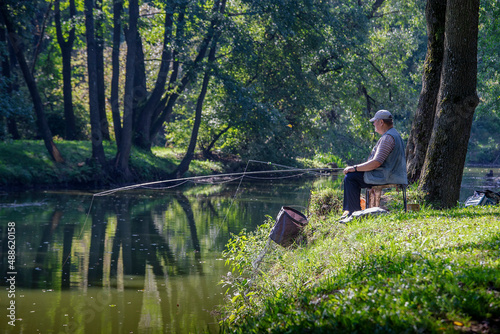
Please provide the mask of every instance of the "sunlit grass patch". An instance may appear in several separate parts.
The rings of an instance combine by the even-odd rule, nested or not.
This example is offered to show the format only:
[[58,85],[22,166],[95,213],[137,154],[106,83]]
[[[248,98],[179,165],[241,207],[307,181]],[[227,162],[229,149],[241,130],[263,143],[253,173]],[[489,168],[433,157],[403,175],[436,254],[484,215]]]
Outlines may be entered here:
[[229,331],[242,332],[300,332],[307,330],[318,332],[454,332],[458,330],[469,331],[479,325],[497,333],[500,328],[500,207],[459,208],[445,211],[425,209],[419,212],[408,213],[400,212],[354,221],[347,225],[338,224],[330,217],[313,217],[310,223],[312,230],[306,231],[307,241],[289,250],[274,245],[266,256],[260,271],[255,271],[249,264],[263,246],[268,234],[269,223],[254,233],[238,236],[239,244],[229,243],[226,257],[237,271],[226,283],[230,288],[227,293],[232,297],[226,306],[223,326]]

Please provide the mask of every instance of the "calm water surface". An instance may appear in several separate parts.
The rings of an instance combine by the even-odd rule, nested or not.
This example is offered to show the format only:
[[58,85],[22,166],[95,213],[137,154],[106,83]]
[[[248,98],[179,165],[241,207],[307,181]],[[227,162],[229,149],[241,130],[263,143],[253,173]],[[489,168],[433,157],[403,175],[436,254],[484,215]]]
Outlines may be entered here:
[[[103,197],[93,197],[91,192],[59,191],[0,193],[0,267],[2,274],[2,291],[0,295],[0,333],[182,333],[217,332],[218,326],[214,311],[223,301],[225,288],[217,283],[227,271],[221,254],[231,234],[237,234],[243,229],[252,230],[266,220],[266,214],[275,218],[282,205],[307,206],[311,188],[332,180],[324,177],[319,179],[301,179],[231,182],[214,186],[202,185],[186,188],[126,191]],[[494,178],[484,178],[491,168],[474,168],[465,170],[460,198],[462,202],[476,190],[489,189],[500,191],[499,168],[493,168]],[[15,327],[8,325],[11,301],[15,302]],[[8,251],[13,238],[15,242],[15,263],[9,262]],[[15,227],[15,232],[9,234],[9,227]],[[7,281],[12,276],[15,280]]]
[[[313,179],[281,181],[237,181],[214,186],[201,185],[185,188],[126,191],[103,197],[93,197],[91,192],[67,191],[55,191],[8,193],[0,193],[0,231],[2,286],[0,297],[0,333],[179,333],[218,332],[217,320],[213,312],[223,300],[225,288],[218,284],[222,276],[228,272],[221,254],[231,234],[237,234],[243,229],[252,230],[266,220],[266,215],[275,217],[283,205],[307,206]],[[9,240],[15,241],[15,263],[9,262],[8,252]],[[8,325],[11,301],[15,302],[15,327]],[[10,296],[9,290],[15,289],[15,297]],[[15,227],[15,233],[9,233],[9,227]],[[6,280],[14,276],[14,285]]]

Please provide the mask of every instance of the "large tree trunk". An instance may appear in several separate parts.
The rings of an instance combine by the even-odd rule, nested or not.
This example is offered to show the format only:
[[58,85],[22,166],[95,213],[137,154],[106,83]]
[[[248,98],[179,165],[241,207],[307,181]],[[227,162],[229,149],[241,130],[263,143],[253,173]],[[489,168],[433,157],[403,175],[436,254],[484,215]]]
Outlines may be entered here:
[[479,101],[476,91],[477,73],[477,49],[479,0],[447,0],[443,66],[441,77],[440,90],[438,98],[437,111],[433,130],[420,180],[420,189],[427,193],[427,199],[437,207],[446,208],[456,206],[459,198],[461,183],[474,111]]
[[427,49],[422,80],[422,88],[416,113],[412,126],[406,149],[408,179],[411,184],[419,180],[421,171],[423,166],[430,138],[429,133],[433,127],[437,103],[437,98],[440,86],[440,82],[444,49],[445,13],[446,15],[446,1],[438,0],[428,0],[426,8],[427,30],[428,38]]
[[[179,80],[179,62],[176,56],[175,48],[170,59],[174,59],[168,87],[169,92],[153,109],[153,114],[141,108],[141,114],[137,121],[139,125],[138,132],[140,132],[136,137],[141,147],[150,148],[152,139],[159,133],[162,128],[164,123],[172,112],[178,98],[190,83],[197,79],[197,72],[202,64],[203,59],[206,57],[207,51],[214,36],[216,25],[221,18],[215,14],[222,8],[221,1],[216,1],[213,6],[213,13],[214,15],[207,33],[201,42],[196,57],[189,65],[184,67],[184,71],[182,76]],[[177,48],[182,48],[183,37],[184,15],[185,7],[181,5],[177,19],[177,26],[175,39]],[[152,118],[144,119],[147,116]],[[216,33],[220,33],[219,29]]]
[[147,87],[147,83],[145,63],[145,59],[142,40],[142,39],[140,34],[138,30],[136,40],[136,44],[135,63],[133,89],[133,111],[132,144],[134,144],[137,136],[137,129],[139,122],[141,113],[144,109],[144,106],[147,102],[149,95]]
[[107,164],[102,143],[103,138],[102,134],[99,110],[97,78],[97,53],[95,37],[95,33],[93,11],[93,0],[85,0],[85,18],[87,47],[87,55],[89,90],[89,105],[91,129],[92,157],[97,160],[102,167],[107,171]]
[[127,49],[126,72],[124,99],[123,126],[121,138],[116,160],[117,164],[117,172],[126,180],[130,180],[132,176],[129,167],[129,161],[132,142],[133,126],[134,78],[136,54],[137,24],[139,15],[138,0],[129,0],[129,24],[126,35],[128,48]]
[[123,9],[123,0],[115,0],[113,6],[113,35],[112,58],[112,69],[111,92],[111,98],[110,96],[113,124],[115,135],[116,146],[120,147],[122,127],[121,122],[119,99],[119,83],[120,63],[119,58],[120,54],[121,32],[122,25],[121,22],[121,16]]
[[[67,40],[64,38],[61,25],[60,0],[55,0],[55,17],[57,41],[61,49],[63,68],[62,72],[63,76],[63,96],[64,104],[65,126],[65,138],[68,140],[76,140],[76,121],[73,108],[72,97],[71,72],[71,55],[75,38],[75,29],[74,27],[70,29]],[[74,18],[76,14],[75,0],[70,0],[69,8],[70,12],[70,19]]]
[[[104,73],[104,21],[102,13],[95,22],[96,24],[95,34],[96,42],[96,49],[97,71],[97,97],[99,109],[99,113],[100,123],[103,139],[108,141],[110,140],[109,125],[107,118],[106,111],[105,86]],[[103,3],[102,5],[103,0],[98,0],[95,2],[97,11],[102,11]]]
[[38,130],[42,136],[45,145],[52,159],[57,162],[65,162],[53,141],[52,136],[43,108],[43,104],[36,84],[25,58],[21,47],[22,43],[15,32],[14,26],[10,20],[10,14],[5,6],[4,2],[0,2],[0,14],[7,29],[9,39],[14,51],[30,93],[34,106],[36,117]]
[[[160,68],[157,77],[155,86],[150,97],[138,114],[138,119],[134,139],[134,144],[141,148],[149,150],[151,146],[150,130],[154,111],[158,106],[165,91],[165,87],[170,68],[170,63],[172,59],[172,52],[169,46],[172,42],[173,8],[167,6],[165,14],[164,29],[163,48]],[[184,21],[184,16],[182,11],[179,16],[179,20]]]

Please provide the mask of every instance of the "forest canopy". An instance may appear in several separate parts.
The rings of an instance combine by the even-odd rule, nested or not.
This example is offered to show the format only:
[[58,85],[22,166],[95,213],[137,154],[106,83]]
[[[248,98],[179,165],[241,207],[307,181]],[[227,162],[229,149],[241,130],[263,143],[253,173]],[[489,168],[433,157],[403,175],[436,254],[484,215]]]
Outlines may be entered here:
[[[19,46],[36,85],[51,134],[55,138],[91,141],[97,150],[101,140],[115,141],[126,163],[132,145],[148,150],[153,146],[169,146],[184,152],[187,165],[194,154],[234,154],[243,159],[254,159],[282,162],[299,157],[322,157],[327,161],[338,159],[348,162],[363,160],[376,139],[369,118],[380,108],[390,110],[404,139],[408,138],[420,91],[426,47],[425,2],[394,0],[360,1],[279,0],[195,1],[186,0],[166,1],[94,1],[72,0],[20,1],[4,0],[2,10],[5,14],[0,26],[0,140],[42,138],[33,103],[14,49]],[[475,113],[469,146],[468,162],[473,163],[500,163],[499,63],[498,59],[500,6],[497,0],[481,2],[478,47],[478,90],[480,101]],[[9,41],[8,23],[14,28],[16,45]]]

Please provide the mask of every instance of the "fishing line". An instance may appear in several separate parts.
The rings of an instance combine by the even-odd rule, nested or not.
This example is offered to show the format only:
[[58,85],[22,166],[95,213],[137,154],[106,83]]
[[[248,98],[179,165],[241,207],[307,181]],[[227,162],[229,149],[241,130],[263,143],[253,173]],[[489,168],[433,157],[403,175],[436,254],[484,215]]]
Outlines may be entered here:
[[93,195],[97,197],[110,195],[119,192],[141,188],[148,186],[182,181],[191,181],[214,178],[221,178],[235,176],[243,176],[263,174],[281,173],[290,172],[305,172],[305,173],[317,171],[326,171],[324,170],[332,171],[342,169],[340,168],[301,168],[285,169],[277,170],[257,171],[253,171],[247,172],[245,167],[245,172],[240,172],[221,174],[202,176],[197,176],[181,178],[165,180],[149,182],[138,184],[131,185],[118,188],[112,189],[97,193]]
[[246,165],[245,167],[243,176],[241,176],[240,181],[231,201],[229,208],[226,210],[226,214],[222,222],[217,227],[216,233],[215,237],[217,237],[219,233],[220,229],[220,225],[221,227],[225,222],[228,216],[233,204],[235,200],[242,182],[248,167],[251,160],[249,160]]
[[[224,217],[224,218],[220,224],[217,224],[216,230],[215,237],[217,237],[219,233],[221,228],[224,224],[231,210],[233,204],[237,196],[239,189],[244,178],[266,180],[281,179],[295,177],[304,175],[313,171],[320,170],[324,171],[326,169],[324,168],[298,169],[293,167],[267,162],[255,160],[248,160],[246,165],[244,171],[234,195]],[[284,168],[287,168],[287,170],[283,170],[265,171],[268,172],[284,172],[299,171],[297,170],[303,171],[303,173],[290,176],[280,177],[266,178],[247,175],[255,172],[247,172],[248,167],[251,162],[259,163],[261,164],[272,165]],[[316,172],[313,174],[318,174],[322,176],[325,175],[321,173]],[[331,170],[339,170],[342,168],[332,168]]]
[[166,187],[153,187],[145,186],[142,188],[149,190],[161,190],[174,188],[182,185],[190,181],[185,181],[178,184]]
[[265,180],[277,180],[291,178],[302,176],[309,173],[301,173],[299,174],[291,175],[289,176],[277,177],[267,178],[263,177],[245,176],[250,179]]
[[[289,166],[282,165],[274,163],[255,160],[248,160],[243,172],[230,173],[202,176],[196,176],[165,180],[149,182],[131,185],[108,190],[93,194],[89,208],[78,238],[81,238],[89,218],[95,197],[108,196],[120,192],[140,188],[154,190],[171,189],[182,185],[188,182],[208,184],[219,184],[231,182],[239,179],[240,180],[227,212],[222,222],[219,227],[225,222],[232,206],[237,196],[243,180],[246,177],[254,179],[258,179],[267,180],[288,178],[300,176],[310,173],[310,174],[323,175],[322,171],[335,172],[343,168],[296,168]],[[247,171],[249,164],[253,162],[280,167],[284,169],[261,171]],[[302,173],[290,176],[266,178],[254,176],[260,174],[283,173],[288,173],[291,172],[302,172]],[[155,185],[163,184],[178,182],[178,184],[164,187],[151,187]],[[62,264],[64,266],[71,256],[71,250]],[[229,180],[224,179],[220,181],[213,181],[217,179],[225,178],[230,176]],[[204,179],[212,179],[209,181],[204,182]],[[216,229],[218,234],[220,229]]]
[[[78,239],[81,239],[82,235],[86,225],[92,208],[94,199],[94,196],[92,196],[90,205],[86,215],[86,217],[83,225],[78,236]],[[62,264],[62,268],[63,268],[71,256],[71,248],[66,258],[63,262]],[[64,269],[61,269],[61,270],[62,271]]]
[[229,183],[237,180],[243,178],[243,176],[239,176],[241,177],[238,177],[226,180],[216,181],[206,181],[206,182],[202,180],[198,181],[190,181],[193,183],[197,184],[201,184],[205,185],[207,184],[216,185],[220,184]]

